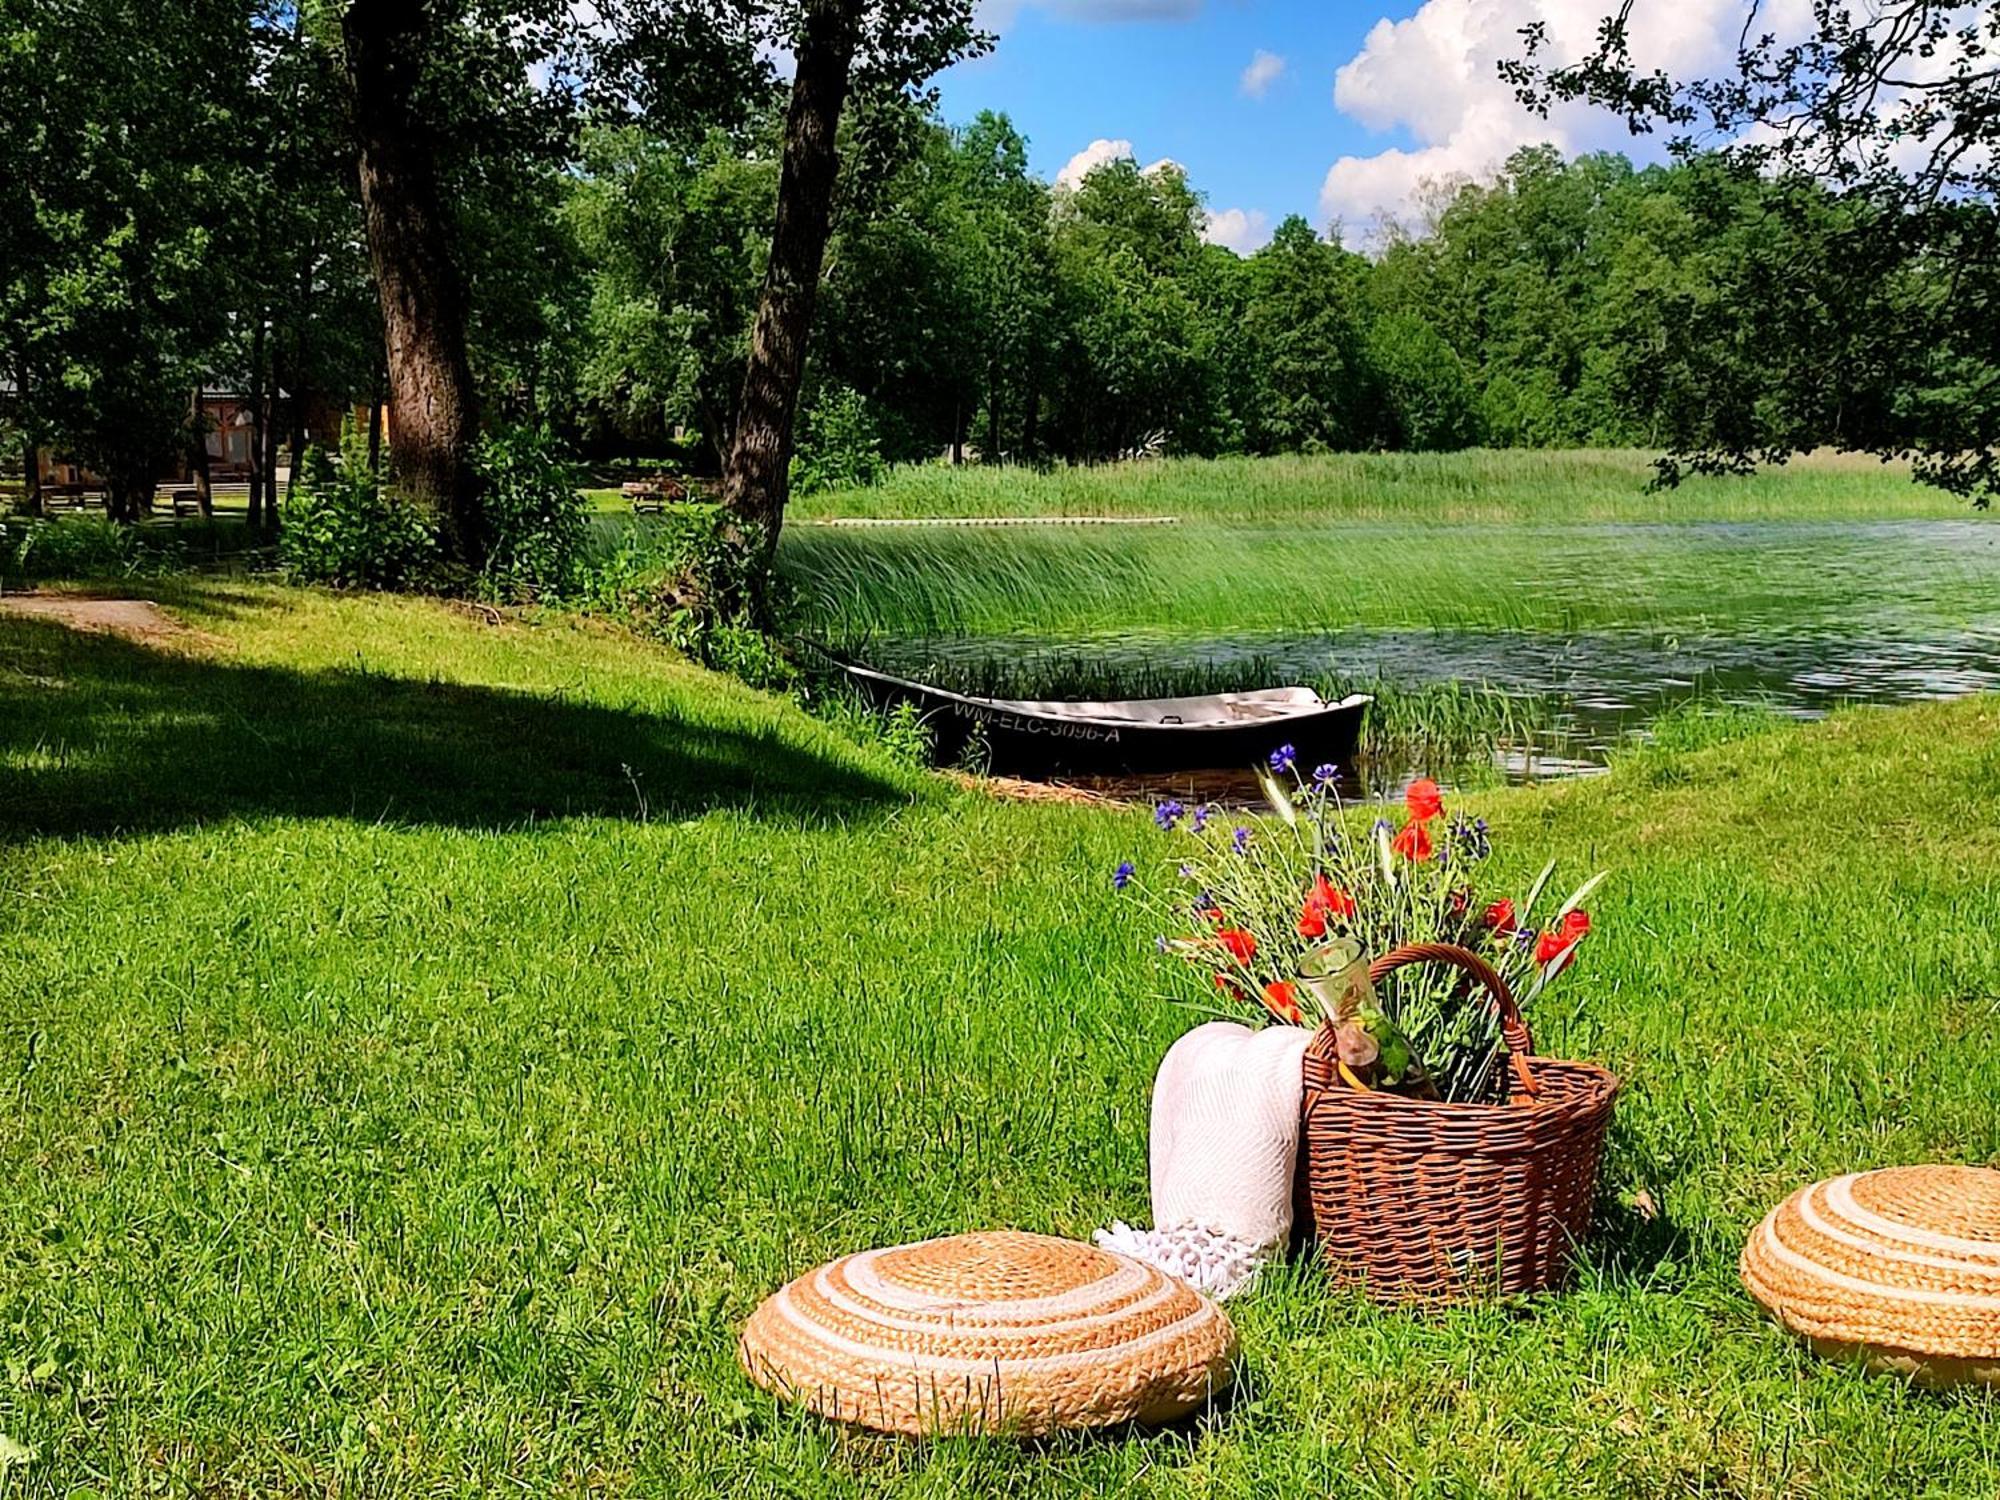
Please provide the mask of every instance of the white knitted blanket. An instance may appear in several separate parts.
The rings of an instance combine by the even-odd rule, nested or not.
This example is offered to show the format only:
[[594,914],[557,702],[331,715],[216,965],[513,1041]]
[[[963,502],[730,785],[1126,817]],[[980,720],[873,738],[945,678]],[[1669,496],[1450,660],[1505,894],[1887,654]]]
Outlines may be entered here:
[[1148,1262],[1221,1299],[1247,1285],[1264,1263],[1285,1251],[1291,1230],[1293,1177],[1298,1143],[1302,1056],[1311,1034],[1305,1027],[1276,1026],[1257,1031],[1232,1022],[1211,1022],[1186,1033],[1171,1047],[1158,1072],[1152,1101],[1150,1155],[1154,1230],[1138,1230],[1118,1221],[1095,1235],[1098,1244]]

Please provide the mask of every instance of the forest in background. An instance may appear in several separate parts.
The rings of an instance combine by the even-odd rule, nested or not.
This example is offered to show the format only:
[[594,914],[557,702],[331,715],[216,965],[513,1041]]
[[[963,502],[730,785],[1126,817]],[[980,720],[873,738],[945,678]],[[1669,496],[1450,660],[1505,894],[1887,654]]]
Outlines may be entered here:
[[[843,161],[803,403],[798,474],[803,484],[865,480],[879,463],[928,458],[1094,461],[1142,451],[1196,454],[1511,446],[1862,446],[1960,401],[1991,377],[1983,361],[1922,340],[1903,358],[1842,359],[1854,301],[1898,301],[1915,317],[1934,293],[1921,262],[1882,275],[1845,265],[1839,247],[1861,208],[1803,180],[1759,175],[1718,156],[1638,168],[1620,156],[1520,150],[1490,182],[1435,184],[1413,223],[1379,227],[1368,256],[1292,217],[1251,257],[1203,242],[1203,195],[1177,168],[1114,161],[1061,188],[1029,171],[1027,143],[1002,114],[948,126],[923,95],[865,98],[843,124]],[[9,132],[0,154],[17,191],[0,294],[12,443],[47,442],[107,469],[164,463],[184,442],[195,387],[246,392],[275,442],[301,437],[311,404],[370,405],[383,395],[382,331],[334,68],[300,10],[278,8],[244,29],[242,7],[210,3],[162,14],[114,48],[108,36],[25,33],[44,69],[14,68],[1,88],[63,94],[37,132]],[[786,89],[771,75],[748,70],[647,109],[539,78],[520,41],[466,18],[450,35],[440,163],[468,298],[470,354],[488,422],[539,424],[594,458],[667,453],[713,473],[729,441],[776,199]],[[1825,347],[1825,379],[1801,378],[1799,350]],[[93,87],[63,90],[89,64]]]

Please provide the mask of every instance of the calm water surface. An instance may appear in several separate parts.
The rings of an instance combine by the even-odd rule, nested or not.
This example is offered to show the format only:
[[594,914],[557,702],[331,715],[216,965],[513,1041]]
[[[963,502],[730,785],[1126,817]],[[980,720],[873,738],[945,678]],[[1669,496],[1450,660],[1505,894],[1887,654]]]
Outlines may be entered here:
[[[1727,568],[1734,578],[1727,617],[1690,614],[1683,625],[1663,629],[1655,612],[1643,626],[1577,632],[1355,628],[1295,634],[1248,633],[1191,639],[1164,633],[1105,633],[1076,638],[972,638],[882,643],[883,660],[1020,658],[1040,652],[1133,667],[1211,663],[1268,669],[1276,678],[1312,680],[1329,674],[1363,687],[1374,678],[1409,686],[1454,680],[1552,700],[1562,733],[1558,752],[1534,766],[1535,775],[1583,772],[1601,764],[1606,750],[1663,711],[1690,698],[1759,705],[1796,717],[1815,717],[1846,704],[1895,704],[2000,690],[2000,523],[1972,517],[1959,521],[1570,527],[1539,561],[1532,576],[1495,579],[1496,589],[1558,590],[1584,570],[1629,569],[1635,588],[1672,595],[1671,572],[1698,586],[1702,569]],[[1772,580],[1769,593],[1741,587],[1746,578]]]

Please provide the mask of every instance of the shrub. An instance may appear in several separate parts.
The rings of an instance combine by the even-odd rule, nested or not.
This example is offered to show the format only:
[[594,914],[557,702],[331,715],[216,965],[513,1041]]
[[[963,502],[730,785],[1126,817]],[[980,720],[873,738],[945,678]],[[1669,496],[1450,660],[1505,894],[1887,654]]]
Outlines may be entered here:
[[42,520],[23,516],[0,517],[0,574],[40,578],[80,578],[130,575],[138,567],[140,556],[131,528],[97,516],[81,516]]
[[[754,581],[747,575],[745,551],[724,538],[717,508],[693,509],[656,527],[632,530],[609,556],[590,569],[581,589],[584,602],[677,649],[701,665],[736,676],[756,687],[785,688],[796,682],[798,672],[777,641],[753,617],[749,606]],[[794,611],[788,595],[766,593],[767,603],[780,622]],[[766,590],[779,590],[777,579],[767,581]]]
[[790,485],[795,494],[806,495],[830,489],[872,486],[880,480],[887,467],[882,454],[879,430],[863,396],[850,388],[837,385],[823,388],[800,423],[790,470]]
[[438,577],[442,556],[436,528],[419,508],[392,493],[381,470],[369,464],[365,439],[351,424],[344,428],[339,458],[315,446],[303,456],[298,486],[279,538],[280,563],[291,581],[351,588],[394,590],[425,587]]
[[517,429],[486,436],[480,442],[474,461],[485,485],[482,500],[491,546],[477,586],[490,597],[523,602],[573,594],[583,582],[587,524],[578,475],[552,436],[544,430]]
[[1415,451],[1439,451],[1463,448],[1479,440],[1478,398],[1469,376],[1451,345],[1429,323],[1408,314],[1392,314],[1381,319],[1370,332],[1367,345],[1368,360],[1380,382],[1393,425],[1392,446]]

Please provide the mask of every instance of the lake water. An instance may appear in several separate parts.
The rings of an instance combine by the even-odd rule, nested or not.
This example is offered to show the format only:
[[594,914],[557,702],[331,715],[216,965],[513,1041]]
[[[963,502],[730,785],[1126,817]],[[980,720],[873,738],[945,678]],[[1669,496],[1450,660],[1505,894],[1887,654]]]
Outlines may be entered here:
[[1561,527],[1528,566],[1492,580],[1492,589],[1557,595],[1575,578],[1631,591],[1631,621],[1576,631],[1354,627],[1285,634],[1260,630],[1193,637],[1157,629],[1055,638],[1036,634],[879,642],[883,664],[930,658],[1024,660],[1040,652],[1134,670],[1201,663],[1241,668],[1247,677],[1309,681],[1330,675],[1363,688],[1374,678],[1406,686],[1456,680],[1544,700],[1561,732],[1532,774],[1582,773],[1602,763],[1606,750],[1676,703],[1692,699],[1760,705],[1794,717],[1815,717],[1844,704],[1895,704],[2000,690],[2000,522],[1970,515],[1960,520]]

